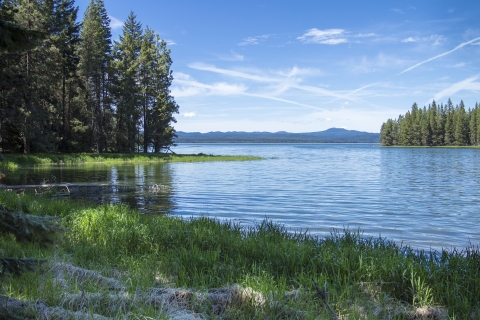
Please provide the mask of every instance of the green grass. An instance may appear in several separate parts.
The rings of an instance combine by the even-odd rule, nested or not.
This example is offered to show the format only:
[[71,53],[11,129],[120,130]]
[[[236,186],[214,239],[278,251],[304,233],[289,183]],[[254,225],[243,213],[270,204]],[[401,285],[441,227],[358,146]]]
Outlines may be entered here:
[[[361,232],[356,230],[334,231],[329,237],[318,239],[305,233],[291,233],[282,226],[266,220],[253,227],[243,228],[233,222],[220,222],[210,218],[185,219],[169,216],[142,215],[123,205],[107,205],[97,206],[70,201],[55,200],[27,195],[18,196],[11,192],[0,192],[0,204],[14,210],[41,215],[56,215],[61,217],[67,231],[63,243],[53,247],[43,247],[33,244],[17,243],[11,235],[0,235],[0,256],[46,258],[52,261],[65,261],[79,267],[98,271],[125,284],[127,292],[131,294],[154,287],[187,288],[194,292],[205,292],[209,289],[239,284],[243,288],[250,288],[231,300],[219,314],[199,294],[188,296],[189,311],[203,314],[206,318],[243,319],[332,319],[312,284],[315,280],[329,291],[329,303],[338,316],[348,319],[412,319],[428,306],[431,312],[457,319],[472,319],[480,316],[480,250],[476,248],[450,252],[415,251],[380,238],[363,237]],[[45,270],[4,277],[1,282],[1,294],[20,299],[46,301],[53,305],[69,306],[64,290],[55,285],[55,278]],[[103,307],[92,304],[87,306],[89,311],[112,317],[139,316],[161,318],[163,314],[153,306],[144,303],[123,305],[124,309],[113,308],[104,303]],[[81,283],[71,278],[68,289],[74,292],[100,292],[103,299],[108,299],[109,290],[100,288],[98,283]],[[41,290],[42,286],[49,286],[50,290]]]
[[20,166],[49,165],[53,164],[58,165],[64,165],[62,164],[72,165],[90,163],[117,164],[124,163],[169,162],[196,162],[219,161],[240,161],[261,160],[262,158],[254,156],[222,156],[201,154],[185,154],[155,153],[139,154],[141,153],[127,154],[104,153],[100,154],[86,153],[67,154],[43,153],[24,155],[26,154],[18,154],[8,153],[4,155],[3,164],[0,164],[3,168],[3,171],[11,170]]

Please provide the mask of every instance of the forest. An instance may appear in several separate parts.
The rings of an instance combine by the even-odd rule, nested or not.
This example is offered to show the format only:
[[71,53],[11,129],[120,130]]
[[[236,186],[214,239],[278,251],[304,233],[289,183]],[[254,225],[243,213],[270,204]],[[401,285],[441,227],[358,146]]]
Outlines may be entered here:
[[466,110],[463,100],[458,105],[454,106],[450,98],[445,106],[443,103],[438,106],[434,100],[428,107],[420,108],[415,102],[410,110],[405,115],[401,115],[395,120],[389,119],[381,125],[380,140],[381,144],[385,146],[476,146],[480,145],[480,106],[477,102],[474,108]]
[[112,40],[110,20],[102,0],[91,0],[80,22],[78,18],[78,9],[73,0],[9,0],[0,2],[0,150],[4,152],[119,152],[123,153],[159,151],[170,148],[176,135],[173,126],[179,107],[170,92],[170,86],[173,81],[170,52],[165,41],[149,27],[143,28],[133,12],[127,17],[118,41]]

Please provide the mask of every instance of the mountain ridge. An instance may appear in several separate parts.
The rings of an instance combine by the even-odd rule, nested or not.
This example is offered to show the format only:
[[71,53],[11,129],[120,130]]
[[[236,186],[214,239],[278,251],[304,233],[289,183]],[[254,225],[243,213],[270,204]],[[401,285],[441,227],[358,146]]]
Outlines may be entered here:
[[299,133],[291,133],[283,131],[274,132],[258,131],[253,132],[235,131],[222,132],[218,131],[204,133],[196,132],[189,132],[177,131],[178,136],[175,140],[176,143],[379,143],[380,137],[380,133],[372,133],[353,130],[348,130],[341,128],[331,128],[323,131]]

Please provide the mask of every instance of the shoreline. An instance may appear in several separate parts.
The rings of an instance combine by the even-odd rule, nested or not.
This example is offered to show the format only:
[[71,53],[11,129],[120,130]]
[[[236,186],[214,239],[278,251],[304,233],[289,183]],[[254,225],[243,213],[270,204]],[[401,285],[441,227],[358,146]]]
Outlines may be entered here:
[[[137,292],[150,292],[154,287],[177,296],[185,295],[183,312],[208,318],[240,319],[281,317],[307,319],[331,317],[330,311],[322,301],[313,282],[319,283],[320,290],[329,291],[327,302],[338,317],[376,319],[384,317],[422,319],[431,318],[444,319],[453,316],[459,319],[467,319],[480,315],[480,279],[479,274],[480,250],[473,248],[451,252],[416,251],[381,238],[362,237],[360,231],[342,230],[321,239],[304,233],[289,233],[285,227],[268,220],[245,230],[233,222],[206,218],[187,219],[171,216],[142,215],[124,205],[97,205],[69,200],[52,200],[48,193],[38,196],[1,191],[0,204],[9,212],[24,212],[36,217],[56,217],[65,231],[54,246],[17,241],[11,234],[2,232],[0,236],[3,258],[28,257],[47,260],[48,267],[22,272],[18,275],[1,275],[9,291],[3,287],[1,295],[17,300],[50,302],[49,307],[62,308],[72,313],[72,302],[64,294],[97,297],[104,302],[100,306],[93,300],[83,300],[89,312],[106,317],[120,317],[126,313],[151,317],[157,319],[168,316],[168,309],[159,310],[156,306],[134,297]],[[102,285],[99,275],[122,284],[124,298],[120,298]],[[208,292],[222,292],[230,303],[220,306],[216,312],[210,307],[215,304]],[[89,274],[93,278],[79,288],[74,275],[67,270],[76,270],[77,274]],[[59,265],[64,267],[65,287],[59,286],[59,273],[51,273]],[[52,289],[40,290],[46,278]],[[117,313],[121,300],[125,313]]]

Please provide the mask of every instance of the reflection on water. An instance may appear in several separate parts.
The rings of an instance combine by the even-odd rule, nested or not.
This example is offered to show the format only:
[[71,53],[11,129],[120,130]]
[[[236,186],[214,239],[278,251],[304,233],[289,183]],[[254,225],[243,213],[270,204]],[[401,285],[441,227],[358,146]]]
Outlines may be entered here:
[[[71,193],[67,196],[73,199],[85,199],[99,203],[123,203],[140,210],[144,213],[170,214],[175,208],[172,198],[172,177],[170,164],[127,164],[125,165],[89,165],[67,166],[38,166],[34,168],[17,170],[14,174],[10,174],[1,182],[8,185],[51,183],[85,183],[92,184],[92,187],[70,188]],[[95,184],[109,184],[109,186],[96,187]]]
[[[186,145],[182,144],[173,150],[178,153],[191,154],[255,155],[266,159],[261,161],[152,164],[104,166],[100,165],[40,167],[21,170],[1,181],[6,184],[22,184],[39,183],[54,176],[57,182],[86,183],[101,183],[132,187],[89,189],[83,194],[73,194],[73,198],[86,198],[105,203],[125,203],[146,213],[170,213],[184,217],[209,216],[213,218],[234,220],[246,225],[259,222],[266,218],[283,224],[291,231],[308,231],[322,236],[330,234],[332,228],[360,229],[368,236],[380,236],[418,248],[464,248],[471,244],[480,246],[480,149],[388,148],[381,148],[375,144],[206,144]],[[144,185],[166,185],[167,189],[154,192]]]

